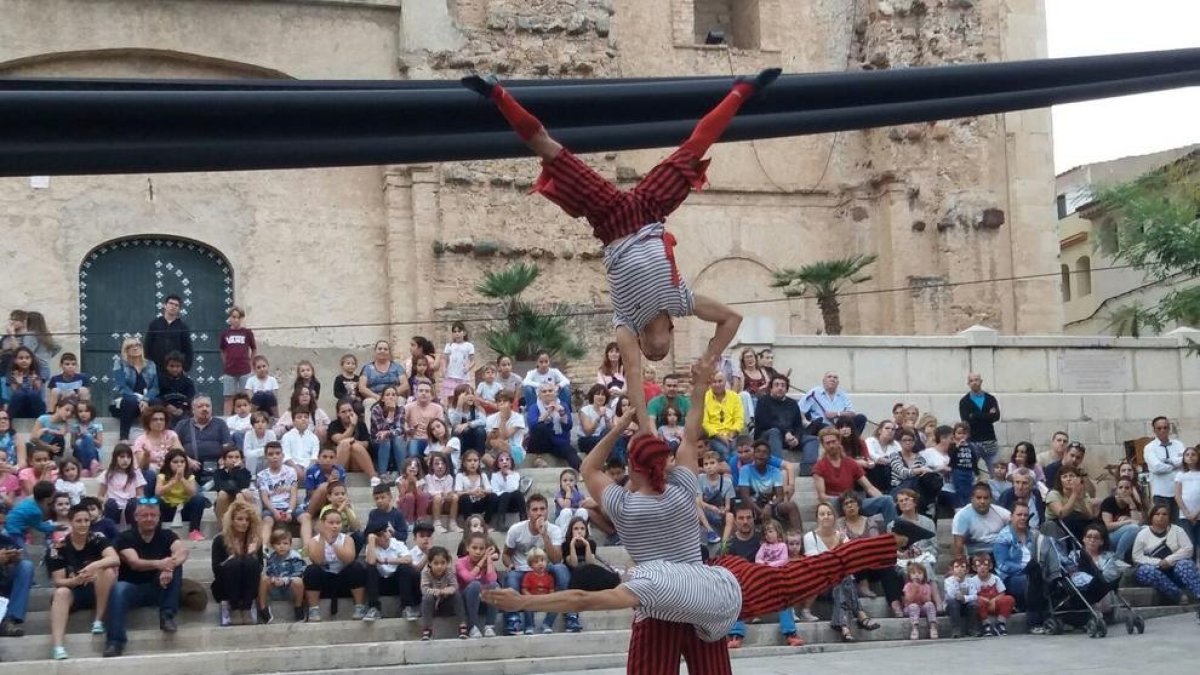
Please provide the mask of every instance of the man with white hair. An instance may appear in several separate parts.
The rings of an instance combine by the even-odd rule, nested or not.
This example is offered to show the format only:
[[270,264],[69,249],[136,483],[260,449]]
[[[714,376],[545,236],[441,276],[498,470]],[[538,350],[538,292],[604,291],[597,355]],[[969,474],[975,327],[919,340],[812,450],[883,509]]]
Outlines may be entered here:
[[840,377],[836,372],[827,371],[822,378],[822,385],[811,389],[800,402],[801,413],[812,422],[821,422],[822,426],[832,426],[840,419],[847,419],[851,421],[857,433],[861,434],[867,422],[867,417],[855,411],[848,393],[840,389]]
[[188,456],[193,472],[204,467],[206,474],[214,470],[221,456],[223,447],[232,443],[231,433],[224,419],[214,416],[212,402],[209,396],[202,394],[192,398],[192,417],[181,420],[176,426],[175,431]]
[[1040,491],[1036,489],[1036,475],[1028,468],[1020,467],[1015,470],[1010,477],[1011,487],[1004,491],[995,502],[1001,507],[1011,512],[1015,504],[1022,501],[1027,502],[1030,507],[1028,522],[1030,528],[1037,530],[1045,520],[1045,504]]

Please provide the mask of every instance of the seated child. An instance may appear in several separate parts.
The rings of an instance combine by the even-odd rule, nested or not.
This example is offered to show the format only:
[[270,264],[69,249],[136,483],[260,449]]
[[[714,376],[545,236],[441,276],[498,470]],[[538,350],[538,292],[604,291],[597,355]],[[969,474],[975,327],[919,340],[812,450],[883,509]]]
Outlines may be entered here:
[[416,593],[420,576],[413,568],[411,555],[403,540],[393,535],[389,523],[381,519],[369,524],[366,530],[365,562],[366,566],[366,596],[368,608],[363,620],[369,624],[382,617],[381,596],[399,596],[402,611],[417,607]]
[[76,405],[76,419],[72,427],[72,447],[74,456],[80,463],[83,477],[91,477],[99,473],[102,469],[100,457],[100,450],[103,446],[103,425],[95,419],[96,413],[95,407],[90,402],[81,402]]
[[976,578],[967,576],[968,564],[964,558],[958,558],[951,563],[950,572],[944,579],[945,602],[946,612],[952,626],[952,638],[956,639],[964,636],[974,634],[978,616],[978,596],[979,588]]
[[170,419],[169,424],[173,428],[176,422],[185,417],[191,417],[191,404],[196,394],[194,381],[188,376],[184,369],[184,356],[178,352],[171,352],[165,358],[165,371],[159,373],[159,397],[166,406]]
[[53,483],[46,481],[39,481],[33,485],[30,496],[19,501],[10,511],[4,524],[4,532],[19,546],[23,546],[27,536],[36,530],[48,536],[61,529],[54,521],[52,508],[55,492]]
[[278,418],[278,404],[276,392],[280,389],[277,379],[270,374],[270,368],[268,360],[264,356],[256,355],[253,359],[253,376],[247,381],[246,390],[250,394],[252,406],[257,410],[266,412],[273,418]]
[[973,578],[978,586],[978,602],[977,611],[981,624],[986,621],[987,625],[980,631],[979,636],[1007,636],[1007,619],[1013,611],[1016,599],[1005,593],[1006,588],[999,576],[992,573],[992,560],[988,553],[980,553],[972,557],[976,573]]
[[[521,595],[547,595],[555,591],[555,578],[548,570],[548,558],[544,550],[533,546],[526,555],[530,570],[524,574],[521,584]],[[541,631],[544,635],[554,633],[553,626],[558,614],[551,612],[547,612],[544,617]],[[523,622],[525,635],[534,635],[535,612],[524,612]]]
[[103,504],[97,497],[85,496],[80,500],[80,504],[86,508],[92,521],[91,528],[91,532],[99,533],[103,535],[110,541],[114,541],[118,534],[118,528],[115,522],[104,516],[103,509]]
[[376,525],[382,524],[388,528],[393,536],[401,541],[407,541],[409,528],[404,515],[399,509],[395,507],[391,487],[384,485],[379,485],[372,488],[372,496],[375,506],[368,514],[366,532],[372,531]]
[[225,446],[222,456],[223,464],[213,473],[214,489],[217,493],[215,512],[218,521],[222,523],[224,514],[234,500],[239,498],[250,504],[255,504],[253,492],[251,487],[255,479],[244,465],[242,449],[234,445]]
[[422,595],[421,612],[422,641],[432,640],[433,617],[452,613],[459,621],[458,638],[466,641],[470,632],[466,620],[464,601],[458,587],[456,575],[449,550],[439,546],[429,549],[425,567],[421,574],[420,590]]
[[82,470],[79,462],[74,457],[67,457],[60,463],[59,476],[55,483],[56,491],[65,493],[69,496],[72,506],[78,504],[86,492],[86,488],[81,479]]
[[258,607],[258,619],[260,624],[267,624],[273,620],[270,609],[270,600],[291,600],[293,604],[293,618],[297,623],[305,620],[303,575],[306,565],[299,553],[292,548],[292,535],[285,529],[276,529],[271,532],[269,540],[271,551],[266,558],[263,573],[259,583]]
[[11,506],[21,493],[21,486],[18,477],[18,467],[9,462],[9,452],[5,449],[0,449],[0,502],[7,506]]
[[69,400],[75,404],[90,401],[90,389],[86,386],[91,380],[91,376],[78,371],[78,358],[74,353],[64,352],[60,357],[60,364],[61,372],[51,377],[47,383],[48,397],[48,409],[54,409],[60,400]]
[[991,488],[993,497],[993,501],[998,501],[1000,497],[1011,485],[1007,478],[1008,470],[1008,464],[1007,460],[1003,460],[994,462],[992,474],[988,482]]
[[232,408],[233,414],[225,418],[226,424],[229,429],[234,444],[243,448],[244,437],[251,431],[253,424],[250,397],[244,390],[233,395],[232,400]]
[[919,623],[921,612],[925,613],[929,626],[929,639],[938,639],[938,631],[936,609],[932,596],[932,589],[929,580],[925,578],[925,569],[923,565],[913,562],[906,567],[908,580],[903,589],[905,610],[911,622],[910,640],[919,640]]

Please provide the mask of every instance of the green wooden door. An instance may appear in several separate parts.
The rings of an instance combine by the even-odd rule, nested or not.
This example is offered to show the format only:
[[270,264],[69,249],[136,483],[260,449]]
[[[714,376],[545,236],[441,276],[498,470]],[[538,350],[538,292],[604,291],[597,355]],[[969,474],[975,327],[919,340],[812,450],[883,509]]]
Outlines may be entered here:
[[83,371],[95,378],[92,395],[101,415],[107,415],[107,405],[112,399],[113,369],[119,357],[120,344],[127,334],[144,339],[149,324],[160,312],[161,304],[166,296],[174,294],[183,298],[182,316],[190,330],[196,355],[190,375],[196,384],[197,391],[207,393],[219,404],[222,395],[220,382],[221,362],[218,347],[219,333],[225,326],[226,311],[234,303],[232,271],[221,253],[201,244],[182,240],[153,237],[139,237],[108,242],[91,252],[83,262],[79,274],[80,317]]

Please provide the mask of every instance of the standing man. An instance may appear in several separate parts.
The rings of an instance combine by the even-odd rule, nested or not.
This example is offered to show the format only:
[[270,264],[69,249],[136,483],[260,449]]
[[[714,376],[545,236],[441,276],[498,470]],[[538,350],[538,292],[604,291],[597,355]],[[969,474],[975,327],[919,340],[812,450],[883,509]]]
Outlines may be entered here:
[[665,412],[668,407],[672,407],[679,411],[680,419],[685,419],[690,408],[690,399],[680,394],[680,378],[678,374],[672,373],[662,377],[663,392],[648,401],[648,414],[656,426],[665,425]]
[[1066,431],[1055,431],[1052,437],[1050,449],[1037,454],[1037,464],[1044,467],[1054,462],[1061,462],[1070,440]]
[[839,389],[840,379],[837,373],[829,370],[823,377],[821,386],[812,388],[801,401],[800,408],[806,418],[814,422],[819,422],[826,427],[833,426],[838,419],[850,419],[856,431],[861,436],[867,421],[866,416],[855,412],[849,394]]
[[1158,416],[1152,420],[1152,428],[1155,438],[1144,447],[1143,454],[1146,465],[1150,473],[1149,479],[1153,503],[1157,505],[1166,505],[1170,510],[1172,524],[1178,519],[1178,507],[1174,498],[1175,488],[1175,478],[1181,467],[1185,446],[1181,441],[1170,439],[1171,423],[1166,416]]
[[959,406],[960,419],[970,425],[970,440],[979,444],[990,475],[998,450],[998,444],[994,427],[994,423],[1000,420],[1000,409],[995,397],[982,389],[982,377],[977,373],[969,373],[967,380],[969,392],[960,399]]
[[768,393],[760,397],[754,408],[754,428],[757,439],[767,441],[773,455],[781,457],[784,449],[801,452],[800,475],[810,475],[812,466],[818,460],[819,442],[816,437],[805,434],[803,418],[798,402],[786,396],[791,383],[785,375],[775,374],[770,379]]
[[711,379],[710,388],[704,397],[703,410],[703,429],[708,438],[709,447],[720,455],[722,461],[728,461],[734,447],[734,439],[745,430],[744,410],[739,397],[728,392],[724,375],[717,373]]
[[133,608],[155,606],[159,607],[159,623],[161,632],[176,633],[176,618],[180,603],[183,566],[189,553],[173,530],[160,528],[160,506],[157,497],[139,498],[135,511],[135,527],[120,534],[117,538],[115,547],[121,559],[118,582],[110,600],[107,621],[107,643],[103,653],[104,657],[122,656],[127,640],[125,625],[128,611]]
[[189,372],[192,366],[194,353],[190,330],[180,316],[182,301],[178,295],[167,295],[162,306],[162,314],[149,324],[145,341],[145,356],[155,363],[159,372],[165,372],[167,356],[173,352],[179,352],[184,358],[184,371]]

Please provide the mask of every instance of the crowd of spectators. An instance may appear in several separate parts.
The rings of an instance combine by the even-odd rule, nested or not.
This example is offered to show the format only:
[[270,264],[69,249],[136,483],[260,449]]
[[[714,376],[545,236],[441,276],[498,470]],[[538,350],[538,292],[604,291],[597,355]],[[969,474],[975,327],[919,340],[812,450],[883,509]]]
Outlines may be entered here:
[[[496,612],[481,602],[482,590],[501,585],[532,594],[567,589],[580,566],[611,568],[597,556],[596,530],[615,546],[620,540],[601,508],[581,490],[575,469],[629,403],[619,349],[609,344],[593,385],[572,394],[572,383],[543,352],[523,378],[508,357],[480,366],[462,323],[439,354],[425,337],[414,336],[402,360],[381,340],[361,369],[355,354],[344,355],[333,381],[332,417],[321,408],[322,385],[311,362],[296,363],[291,387],[281,386],[236,306],[221,337],[223,413],[188,378],[192,349],[172,296],[146,338],[126,337],[110,379],[117,443],[103,462],[104,433],[91,401],[97,380],[80,371],[77,356],[52,350],[41,318],[15,312],[2,361],[6,374],[0,430],[0,587],[9,601],[0,636],[20,636],[34,574],[27,547],[45,534],[54,658],[67,658],[63,638],[70,611],[93,609],[92,633],[106,635],[106,657],[124,653],[127,611],[139,606],[158,607],[161,630],[174,633],[190,547],[167,526],[179,511],[190,541],[205,540],[204,515],[212,508],[217,524],[210,561],[220,626],[273,622],[272,602],[288,603],[294,621],[323,621],[322,598],[350,597],[352,618],[370,623],[383,617],[380,596],[397,596],[400,617],[421,622],[422,639],[431,639],[435,615],[454,616],[462,639],[494,637]],[[1196,451],[1171,438],[1169,419],[1153,420],[1154,439],[1144,450],[1150,492],[1143,495],[1141,466],[1121,465],[1111,495],[1100,499],[1082,464],[1086,448],[1058,431],[1043,456],[1025,439],[1003,457],[994,431],[1001,405],[974,373],[951,425],[901,403],[871,431],[833,371],[817,387],[793,397],[789,374],[774,370],[771,350],[744,349],[714,377],[702,402],[704,435],[698,542],[771,565],[886,531],[898,517],[935,531],[938,518],[952,517],[951,542],[913,542],[895,565],[844,580],[831,591],[830,625],[846,640],[879,627],[861,601],[881,594],[891,615],[911,621],[914,640],[923,617],[935,639],[937,614],[948,614],[953,634],[1004,635],[1012,611],[1026,611],[1030,633],[1043,633],[1047,583],[1069,554],[1076,568],[1092,570],[1085,593],[1099,605],[1126,575],[1173,600],[1200,595],[1194,552],[1200,528],[1200,462]],[[683,377],[667,373],[659,384],[652,368],[644,378],[651,430],[674,448],[683,442],[682,422],[692,404]],[[546,455],[566,463],[554,495],[533,494],[521,466],[546,466]],[[501,623],[506,634],[553,633],[557,617],[508,614]],[[787,644],[803,644],[795,624],[817,620],[814,599],[777,617]],[[375,505],[364,520],[357,515],[346,482],[347,471],[366,475]],[[795,496],[797,481],[809,476],[817,499],[816,523],[807,528]],[[608,469],[619,479],[628,435],[618,443]],[[444,533],[461,533],[457,552],[433,544]],[[27,439],[12,431],[16,416],[34,419]],[[741,646],[746,627],[740,623],[729,636],[731,647]],[[565,631],[583,630],[581,616],[567,614]],[[51,377],[47,367],[55,354],[62,372]]]

